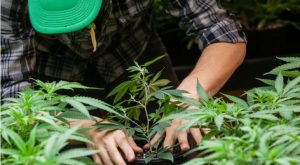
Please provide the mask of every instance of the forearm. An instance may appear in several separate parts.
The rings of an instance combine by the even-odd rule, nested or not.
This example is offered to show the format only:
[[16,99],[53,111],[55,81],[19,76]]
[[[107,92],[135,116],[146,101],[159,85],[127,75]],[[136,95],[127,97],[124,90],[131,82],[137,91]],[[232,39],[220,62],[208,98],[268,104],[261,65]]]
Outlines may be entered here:
[[188,96],[195,99],[199,99],[196,90],[196,84],[198,79],[201,85],[209,96],[212,96],[218,92],[242,62],[245,56],[246,50],[246,43],[238,43],[234,44],[230,43],[216,43],[212,44],[205,48],[195,67],[192,71],[182,82],[177,89],[185,90],[190,93]]

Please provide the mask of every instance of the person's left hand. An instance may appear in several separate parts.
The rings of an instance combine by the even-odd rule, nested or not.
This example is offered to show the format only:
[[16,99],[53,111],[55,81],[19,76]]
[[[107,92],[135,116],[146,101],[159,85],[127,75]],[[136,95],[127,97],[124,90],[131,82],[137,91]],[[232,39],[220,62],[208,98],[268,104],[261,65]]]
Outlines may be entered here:
[[[176,140],[178,140],[182,152],[186,151],[190,149],[190,146],[188,140],[188,133],[190,133],[193,137],[196,143],[198,144],[200,143],[202,139],[202,135],[200,129],[198,128],[191,128],[188,130],[184,130],[182,129],[178,130],[177,128],[181,125],[187,122],[185,121],[187,120],[173,120],[170,125],[170,126],[165,129],[166,133],[165,138],[163,142],[163,146],[166,147],[171,147],[175,144]],[[153,145],[163,137],[159,134],[157,134],[151,139],[150,144],[146,144],[143,148],[145,149],[149,149],[151,143],[151,145]]]

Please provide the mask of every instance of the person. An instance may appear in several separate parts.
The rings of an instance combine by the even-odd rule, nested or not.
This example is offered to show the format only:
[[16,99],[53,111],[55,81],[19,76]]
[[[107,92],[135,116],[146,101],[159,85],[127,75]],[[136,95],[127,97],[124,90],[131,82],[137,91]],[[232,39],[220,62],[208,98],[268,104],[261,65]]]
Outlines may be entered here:
[[[30,78],[37,78],[47,80],[61,80],[76,81],[95,86],[103,86],[109,89],[126,77],[126,69],[135,60],[142,62],[149,60],[166,53],[165,49],[157,33],[153,27],[151,12],[153,0],[70,0],[66,1],[56,0],[6,0],[1,2],[1,98],[10,97],[16,97],[16,93],[22,89],[31,85]],[[209,95],[213,96],[225,83],[245,58],[246,38],[239,23],[235,21],[233,15],[221,7],[217,0],[163,0],[167,10],[173,16],[180,17],[180,23],[188,26],[187,34],[199,36],[199,48],[203,51],[193,70],[183,81],[179,82],[172,67],[169,56],[165,58],[151,68],[151,72],[156,72],[164,68],[162,76],[171,80],[173,86],[189,92],[188,97],[199,100],[196,91],[196,85],[197,79]],[[142,152],[142,147],[136,145],[132,138],[127,136],[125,132],[118,130],[110,132],[100,131],[93,129],[86,134],[97,144],[89,147],[104,151],[92,156],[97,163],[112,164],[126,164],[118,149],[120,148],[128,161],[134,160],[136,152]],[[176,132],[176,127],[185,121],[177,120],[172,122],[166,130],[166,135],[163,141],[163,146],[172,146],[177,139],[182,150],[188,150],[187,131],[181,130]],[[202,136],[200,130],[195,128],[188,130],[199,144]],[[84,127],[91,127],[92,121],[81,121]],[[161,135],[156,135],[150,142],[155,143]]]

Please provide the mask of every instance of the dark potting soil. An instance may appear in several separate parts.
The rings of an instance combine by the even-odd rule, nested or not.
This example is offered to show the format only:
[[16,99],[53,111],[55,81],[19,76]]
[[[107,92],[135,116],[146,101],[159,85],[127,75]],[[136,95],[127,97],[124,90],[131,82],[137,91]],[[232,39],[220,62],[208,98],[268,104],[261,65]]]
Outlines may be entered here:
[[[186,153],[182,152],[181,151],[180,146],[178,145],[174,147],[172,152],[173,154],[174,162],[171,162],[173,161],[157,158],[155,158],[151,161],[147,163],[145,161],[145,153],[140,153],[136,155],[136,159],[132,162],[127,162],[127,164],[132,165],[146,165],[144,164],[151,165],[178,165],[183,163],[193,158],[196,154],[191,154],[187,156],[183,155]],[[191,148],[191,149],[196,147],[197,145],[195,141],[191,135],[189,133],[188,138],[189,144]],[[125,159],[126,161],[126,158]]]

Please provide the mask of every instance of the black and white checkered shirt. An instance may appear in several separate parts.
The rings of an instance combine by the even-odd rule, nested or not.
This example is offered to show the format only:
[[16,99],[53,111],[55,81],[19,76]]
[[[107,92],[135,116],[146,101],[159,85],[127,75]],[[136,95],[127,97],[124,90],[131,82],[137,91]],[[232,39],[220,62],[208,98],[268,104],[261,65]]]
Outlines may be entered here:
[[[90,37],[90,33],[88,28],[75,32],[65,34],[51,35],[45,35],[37,33],[32,29],[29,19],[27,5],[27,0],[1,0],[1,96],[1,98],[14,96],[21,89],[30,85],[28,79],[33,72],[62,79],[76,81],[81,81],[86,71],[88,65],[92,63],[96,66],[97,70],[105,81],[110,82],[114,80],[123,73],[128,66],[130,61],[137,59],[142,53],[146,47],[149,40],[149,35],[152,31],[151,14],[151,7],[154,0],[103,0],[102,8],[95,22],[96,26],[97,51],[93,53],[93,48]],[[203,49],[210,44],[218,42],[228,42],[233,43],[246,41],[246,37],[242,31],[240,24],[234,21],[233,16],[219,6],[216,0],[161,0],[165,2],[167,10],[170,14],[181,18],[181,24],[186,24],[189,28],[187,32],[188,35],[197,35],[199,38],[199,48]]]

